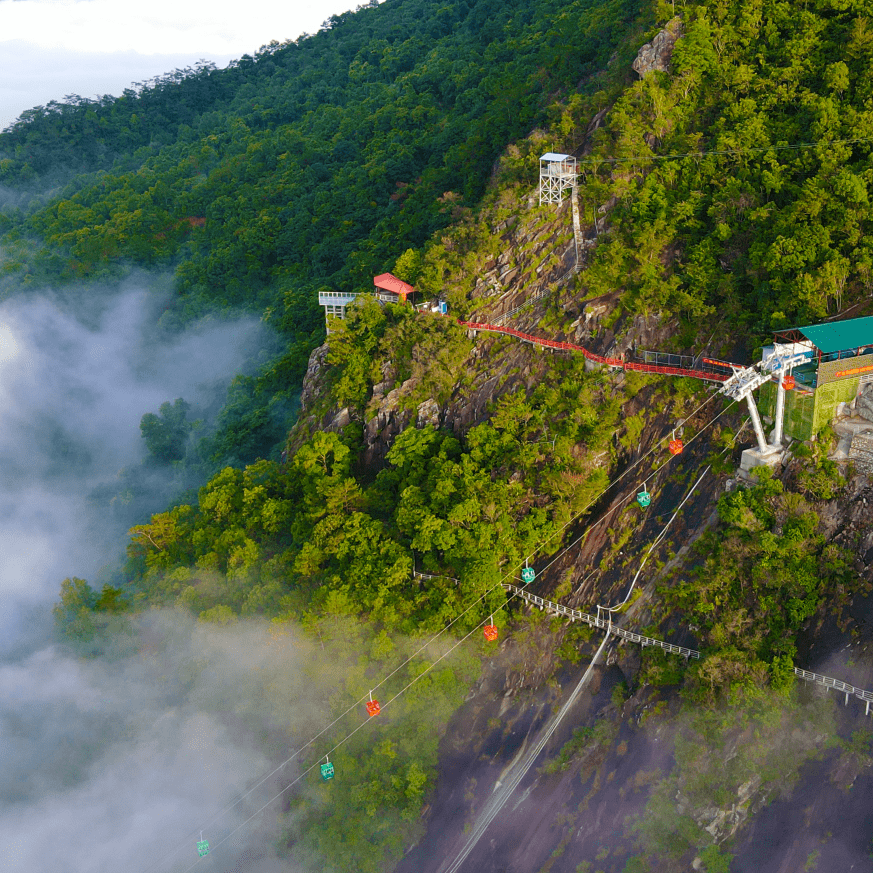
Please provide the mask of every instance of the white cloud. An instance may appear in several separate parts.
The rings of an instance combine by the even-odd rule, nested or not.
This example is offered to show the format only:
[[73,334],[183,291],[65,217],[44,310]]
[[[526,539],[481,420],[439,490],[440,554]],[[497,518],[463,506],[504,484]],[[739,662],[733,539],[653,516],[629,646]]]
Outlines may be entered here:
[[[62,101],[67,95],[74,94],[93,99],[108,94],[118,96],[133,83],[147,80],[175,69],[191,66],[204,57],[204,53],[143,55],[132,51],[112,53],[90,53],[61,49],[49,49],[21,41],[0,42],[0,130],[14,122],[23,111],[55,101]],[[208,59],[223,68],[235,55],[209,55]]]
[[277,771],[276,764],[288,757],[291,735],[311,733],[310,718],[324,719],[318,708],[301,717],[297,701],[308,695],[307,676],[332,677],[307,642],[296,636],[276,637],[264,621],[219,630],[176,614],[150,614],[137,619],[131,627],[137,648],[115,654],[111,660],[75,658],[59,648],[46,647],[0,667],[0,834],[4,873],[38,873],[59,870],[81,873],[188,869],[197,861],[196,844],[200,827],[212,848],[211,869],[269,873],[298,873],[298,867],[276,857],[273,848],[279,837],[281,802],[266,805],[296,776],[296,761]]
[[144,452],[139,423],[143,415],[180,396],[195,406],[214,401],[216,386],[226,385],[263,342],[264,326],[252,318],[223,322],[216,320],[167,340],[155,341],[150,328],[164,301],[158,294],[144,290],[146,278],[138,276],[102,302],[92,290],[74,313],[52,297],[16,296],[0,304],[0,336],[16,346],[17,353],[0,364],[0,584],[4,607],[0,614],[0,642],[26,630],[21,614],[33,606],[48,607],[56,598],[62,578],[74,575],[90,579],[123,542],[123,530],[115,530],[105,508],[96,519],[88,497],[96,485],[113,482],[119,469],[138,464]]
[[148,3],[130,3],[118,0],[7,0],[0,3],[0,32],[5,40],[21,40],[46,48],[59,48],[84,52],[109,53],[133,51],[145,54],[172,54],[202,52],[223,55],[250,52],[273,39],[294,39],[302,32],[316,30],[325,18],[350,7],[348,0],[291,1],[278,4],[275,0],[248,0],[244,5],[230,0],[152,0]]
[[148,3],[131,3],[124,0],[0,0],[0,131],[16,120],[23,111],[75,93],[90,98],[107,94],[118,95],[133,82],[143,81],[206,58],[220,67],[275,40],[295,39],[303,32],[315,32],[326,18],[360,5],[354,0],[285,0],[248,0],[244,5],[223,0],[152,0]]
[[15,358],[18,352],[18,347],[11,329],[6,325],[0,322],[0,363]]

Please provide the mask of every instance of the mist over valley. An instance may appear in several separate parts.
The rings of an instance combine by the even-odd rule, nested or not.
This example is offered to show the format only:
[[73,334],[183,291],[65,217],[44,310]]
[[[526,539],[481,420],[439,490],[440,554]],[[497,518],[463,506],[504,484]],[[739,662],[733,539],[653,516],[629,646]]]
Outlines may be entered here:
[[34,108],[0,133],[0,861],[4,870],[295,873],[763,873],[873,871],[873,519],[873,234],[870,24],[859,4],[616,0],[385,0],[326,17],[316,33],[265,45],[220,69],[208,62],[166,73],[112,97],[69,97]]

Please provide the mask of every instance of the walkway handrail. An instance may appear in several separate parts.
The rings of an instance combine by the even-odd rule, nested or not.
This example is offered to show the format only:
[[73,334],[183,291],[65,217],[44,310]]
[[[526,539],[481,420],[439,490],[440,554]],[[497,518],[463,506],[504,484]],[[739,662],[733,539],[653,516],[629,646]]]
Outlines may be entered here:
[[854,696],[866,702],[873,702],[873,692],[868,691],[861,689],[839,680],[799,668],[795,666],[794,671],[796,676],[810,682],[822,685],[827,688],[833,688],[843,692],[847,695]]
[[592,626],[607,630],[620,637],[643,646],[652,646],[661,648],[668,652],[682,655],[687,658],[700,659],[700,652],[689,648],[672,644],[626,630],[614,624],[608,619],[600,618],[544,599],[522,588],[505,583],[503,587],[542,609],[547,609],[551,612],[568,617],[573,621],[580,620]]
[[419,572],[415,570],[413,572],[413,577],[429,580],[436,579],[447,579],[457,583],[461,581],[454,577],[448,577],[447,575],[439,574],[430,574]]
[[729,375],[701,370],[646,364],[598,355],[579,345],[560,341],[554,341],[521,332],[517,330],[488,323],[470,322],[459,320],[459,324],[472,330],[494,332],[510,335],[529,343],[555,349],[580,352],[588,359],[614,368],[665,375],[685,376],[715,382],[725,382]]
[[[594,627],[598,627],[629,641],[642,645],[658,647],[668,652],[682,655],[686,658],[700,659],[702,655],[699,651],[628,631],[604,619],[547,600],[521,587],[504,582],[504,589],[540,608],[569,618],[573,621],[580,620]],[[837,679],[794,667],[795,676],[808,682],[821,685],[828,689],[832,688],[845,693],[847,702],[849,696],[853,696],[865,702],[865,714],[869,714],[870,706],[873,701],[873,692],[859,688]]]

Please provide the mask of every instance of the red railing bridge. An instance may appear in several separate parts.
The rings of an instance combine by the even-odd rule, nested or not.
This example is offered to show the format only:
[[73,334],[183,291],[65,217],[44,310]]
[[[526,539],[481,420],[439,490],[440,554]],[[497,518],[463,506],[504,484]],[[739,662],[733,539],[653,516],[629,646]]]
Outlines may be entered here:
[[[732,373],[725,370],[734,366],[729,363],[702,359],[694,367],[670,366],[652,363],[647,363],[599,355],[577,344],[551,340],[524,333],[515,329],[488,323],[470,322],[459,320],[458,324],[472,330],[492,332],[510,335],[526,342],[548,348],[578,352],[591,361],[611,367],[634,371],[665,375],[682,376],[720,383],[726,381]],[[706,360],[704,367],[700,366],[702,360]]]

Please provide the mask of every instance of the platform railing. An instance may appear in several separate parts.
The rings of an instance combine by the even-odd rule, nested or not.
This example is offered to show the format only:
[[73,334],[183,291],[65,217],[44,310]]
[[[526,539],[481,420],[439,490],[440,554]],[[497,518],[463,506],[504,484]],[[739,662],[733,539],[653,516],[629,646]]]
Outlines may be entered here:
[[626,630],[613,623],[608,619],[598,617],[549,601],[522,588],[509,584],[503,584],[505,589],[533,604],[554,614],[567,617],[574,621],[578,620],[607,631],[627,640],[641,645],[645,647],[650,646],[660,648],[668,652],[681,655],[686,658],[700,659],[700,651],[670,643]]

